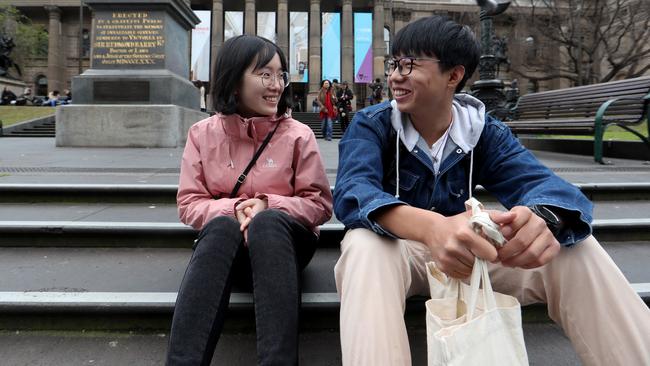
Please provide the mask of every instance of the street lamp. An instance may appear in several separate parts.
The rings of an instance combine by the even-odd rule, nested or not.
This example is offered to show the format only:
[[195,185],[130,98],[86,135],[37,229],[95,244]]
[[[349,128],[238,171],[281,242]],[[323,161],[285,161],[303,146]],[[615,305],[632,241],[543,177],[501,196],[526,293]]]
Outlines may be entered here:
[[500,61],[495,55],[494,44],[494,33],[492,17],[505,11],[510,4],[510,0],[477,0],[477,5],[481,7],[480,13],[481,35],[481,55],[479,63],[479,80],[472,85],[472,94],[484,103],[488,112],[504,107],[506,100],[503,81],[497,78],[497,68]]

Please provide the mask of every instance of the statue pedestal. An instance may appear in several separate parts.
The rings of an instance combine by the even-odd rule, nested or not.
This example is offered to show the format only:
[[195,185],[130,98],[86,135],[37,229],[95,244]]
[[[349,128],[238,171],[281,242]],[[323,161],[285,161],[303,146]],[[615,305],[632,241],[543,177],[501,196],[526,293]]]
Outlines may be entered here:
[[20,80],[12,79],[10,78],[0,77],[0,93],[6,88],[14,93],[18,97],[22,95],[27,84],[26,84]]
[[56,146],[83,147],[178,147],[185,144],[188,129],[196,122],[207,117],[205,113],[195,110],[175,105],[152,105],[116,104],[114,105],[67,105],[57,108],[56,121],[66,121],[62,123],[57,122],[56,133]]
[[199,21],[184,0],[88,0],[84,1],[95,13],[91,45],[91,68],[73,79],[72,85],[73,105],[61,106],[57,112],[56,146],[147,147],[175,147],[183,144],[187,130],[191,124],[207,117],[206,113],[200,112],[199,91],[189,80],[190,63],[189,59],[190,41],[190,31]]

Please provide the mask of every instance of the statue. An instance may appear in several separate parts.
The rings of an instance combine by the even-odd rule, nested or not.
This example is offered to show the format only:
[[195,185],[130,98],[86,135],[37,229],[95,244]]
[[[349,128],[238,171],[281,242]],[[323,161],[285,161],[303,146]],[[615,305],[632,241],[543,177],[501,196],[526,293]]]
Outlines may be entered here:
[[497,75],[499,74],[500,70],[500,65],[505,63],[506,67],[505,71],[508,72],[510,69],[510,61],[507,55],[508,48],[507,41],[507,37],[499,37],[495,35],[493,38],[494,55],[496,59]]
[[12,38],[6,35],[2,35],[0,38],[0,76],[5,77],[9,77],[9,71],[13,66],[16,70],[19,76],[23,76],[20,67],[11,59],[10,54],[15,46],[15,44]]

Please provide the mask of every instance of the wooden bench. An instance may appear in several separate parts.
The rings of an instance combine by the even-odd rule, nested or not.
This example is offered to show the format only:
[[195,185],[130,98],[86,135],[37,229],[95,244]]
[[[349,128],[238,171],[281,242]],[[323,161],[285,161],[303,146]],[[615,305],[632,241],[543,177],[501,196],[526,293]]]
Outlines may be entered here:
[[617,125],[639,137],[649,149],[650,123],[646,136],[631,128],[648,120],[650,105],[650,76],[630,79],[529,94],[521,96],[505,122],[515,134],[546,134],[589,135],[594,136],[594,158],[596,162],[603,163],[603,135],[606,128],[611,125]]

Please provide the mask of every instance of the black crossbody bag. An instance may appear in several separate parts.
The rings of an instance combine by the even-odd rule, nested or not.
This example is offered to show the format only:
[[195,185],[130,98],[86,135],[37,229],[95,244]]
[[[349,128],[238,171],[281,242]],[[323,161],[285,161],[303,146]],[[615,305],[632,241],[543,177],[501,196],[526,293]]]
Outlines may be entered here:
[[274,134],[279,126],[280,123],[278,122],[275,127],[266,137],[247,166],[242,173],[238,178],[236,183],[230,195],[230,198],[235,198],[241,186],[246,179],[247,175],[255,164],[262,152],[268,144]]

